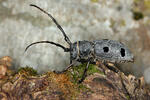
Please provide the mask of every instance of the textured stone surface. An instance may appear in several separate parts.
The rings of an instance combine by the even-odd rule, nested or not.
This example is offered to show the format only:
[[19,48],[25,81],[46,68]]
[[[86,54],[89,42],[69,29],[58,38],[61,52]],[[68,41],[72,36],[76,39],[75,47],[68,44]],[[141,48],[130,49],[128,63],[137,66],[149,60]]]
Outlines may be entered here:
[[[0,80],[0,99],[3,100],[40,100],[38,99],[45,100],[97,100],[149,100],[150,98],[150,92],[148,88],[146,87],[145,82],[143,77],[139,78],[134,77],[136,76],[131,75],[127,76],[120,72],[117,73],[110,70],[105,66],[102,63],[98,66],[94,65],[89,67],[88,71],[87,72],[87,76],[83,82],[79,84],[79,80],[81,79],[81,75],[83,75],[83,72],[86,66],[82,65],[82,68],[81,66],[77,66],[70,69],[66,72],[61,74],[57,74],[53,72],[48,72],[44,74],[40,75],[35,74],[32,68],[27,67],[21,69],[14,73],[14,71],[10,70],[7,75],[1,79]],[[115,67],[117,66],[112,66]]]
[[[0,0],[0,56],[11,56],[15,61],[15,65],[30,66],[36,69],[40,72],[50,70],[61,70],[69,64],[69,54],[63,53],[64,51],[54,46],[50,46],[49,44],[43,44],[31,47],[24,55],[24,50],[26,46],[33,42],[43,40],[55,41],[64,45],[67,46],[67,45],[63,39],[63,36],[53,23],[48,17],[38,10],[34,8],[29,6],[30,3],[35,4],[39,6],[52,14],[62,26],[72,41],[83,40],[93,40],[105,38],[111,39],[118,40],[126,44],[131,49],[135,56],[135,64],[125,65],[127,64],[122,65],[124,70],[134,72],[135,75],[142,75],[146,68],[150,67],[150,61],[149,63],[150,55],[149,51],[150,49],[150,22],[149,11],[150,7],[149,4],[149,0],[144,0],[140,1],[136,0],[78,0],[43,0],[45,1],[37,0],[12,0]],[[144,14],[144,18],[140,20],[134,20],[132,10],[140,11]]]

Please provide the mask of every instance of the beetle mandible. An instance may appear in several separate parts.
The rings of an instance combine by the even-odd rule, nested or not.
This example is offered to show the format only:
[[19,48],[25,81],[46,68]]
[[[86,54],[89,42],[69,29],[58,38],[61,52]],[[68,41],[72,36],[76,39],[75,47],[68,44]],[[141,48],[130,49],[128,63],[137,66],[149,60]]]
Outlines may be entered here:
[[67,48],[60,44],[50,41],[43,41],[35,42],[31,44],[26,47],[25,52],[31,46],[35,44],[42,43],[47,43],[58,46],[64,50],[64,52],[69,52],[70,54],[70,65],[63,71],[62,72],[66,71],[66,70],[74,64],[73,61],[77,61],[82,63],[87,62],[87,64],[82,77],[80,81],[79,81],[80,83],[84,80],[86,72],[90,63],[93,63],[97,61],[108,62],[116,63],[117,62],[133,62],[133,55],[130,51],[125,45],[120,42],[113,40],[106,39],[90,41],[82,40],[84,41],[79,41],[72,43],[68,37],[63,29],[51,14],[48,13],[41,8],[35,5],[31,4],[30,6],[32,6],[39,9],[40,10],[44,13],[48,15],[60,30],[62,33],[64,37],[64,40],[68,43],[69,47],[70,48]]

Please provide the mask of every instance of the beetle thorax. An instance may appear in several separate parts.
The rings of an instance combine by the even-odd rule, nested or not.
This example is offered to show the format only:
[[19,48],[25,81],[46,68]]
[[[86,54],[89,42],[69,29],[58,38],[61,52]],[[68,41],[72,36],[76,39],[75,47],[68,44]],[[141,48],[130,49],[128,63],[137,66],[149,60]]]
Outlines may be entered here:
[[78,41],[74,43],[70,46],[71,51],[70,54],[72,60],[77,60],[81,62],[82,62],[83,59],[84,61],[89,60],[92,56],[93,46],[92,42],[86,41]]

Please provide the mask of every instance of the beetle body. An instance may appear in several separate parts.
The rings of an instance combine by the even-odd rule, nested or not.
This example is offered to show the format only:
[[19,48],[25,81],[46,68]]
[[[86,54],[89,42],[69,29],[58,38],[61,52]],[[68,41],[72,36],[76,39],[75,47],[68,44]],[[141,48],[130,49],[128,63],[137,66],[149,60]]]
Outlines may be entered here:
[[96,60],[101,60],[103,62],[113,62],[111,63],[120,62],[132,62],[133,60],[133,56],[129,49],[123,44],[119,42],[114,40],[103,39],[101,40],[96,40],[91,42],[89,41],[78,41],[72,44],[71,45],[70,50],[70,54],[71,60],[76,60],[80,62],[86,62],[90,60],[91,63],[98,61]]
[[[112,63],[119,62],[128,62],[133,61],[133,56],[129,49],[123,44],[117,41],[113,40],[104,39],[92,41],[88,41],[84,40],[83,41],[79,41],[72,43],[66,34],[63,29],[58,23],[52,16],[52,15],[48,13],[39,7],[31,4],[30,6],[36,7],[44,13],[48,15],[60,30],[62,33],[64,37],[64,40],[68,43],[69,47],[70,48],[67,48],[60,44],[50,41],[43,41],[35,42],[31,44],[26,47],[25,51],[31,46],[35,44],[42,43],[48,43],[54,45],[63,49],[65,53],[66,52],[70,52],[70,65],[74,64],[71,62],[74,61],[74,60],[82,63],[87,62],[87,65],[85,69],[82,77],[80,81],[81,83],[84,80],[89,63],[95,63],[96,61],[109,62],[114,62]],[[66,70],[71,66],[69,66],[64,70]]]

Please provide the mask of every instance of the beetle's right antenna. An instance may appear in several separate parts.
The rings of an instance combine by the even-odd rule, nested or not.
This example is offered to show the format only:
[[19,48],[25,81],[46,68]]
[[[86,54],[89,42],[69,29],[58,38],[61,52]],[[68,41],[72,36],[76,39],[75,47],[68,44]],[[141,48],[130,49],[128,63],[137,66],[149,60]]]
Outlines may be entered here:
[[52,15],[48,13],[41,8],[33,4],[31,4],[29,5],[37,8],[43,12],[44,13],[48,15],[56,25],[60,30],[63,34],[64,36],[65,41],[70,45],[71,44],[72,44],[70,40],[67,36],[63,29],[58,23],[52,16]]

